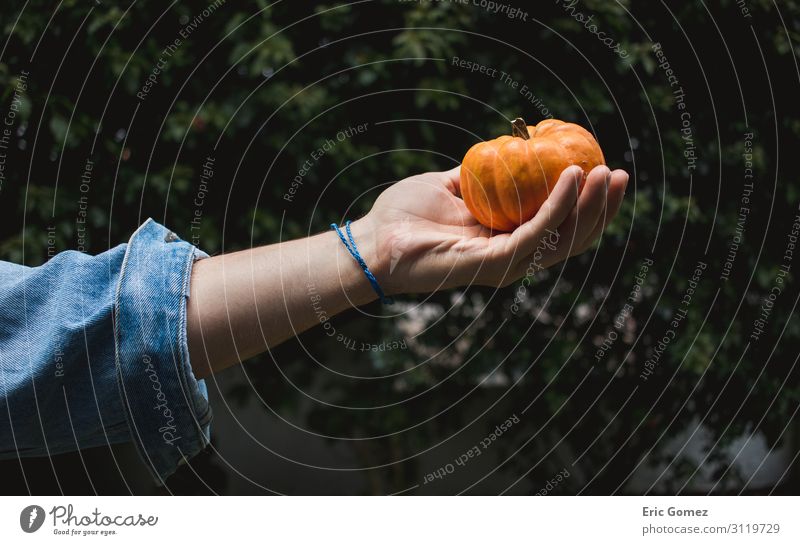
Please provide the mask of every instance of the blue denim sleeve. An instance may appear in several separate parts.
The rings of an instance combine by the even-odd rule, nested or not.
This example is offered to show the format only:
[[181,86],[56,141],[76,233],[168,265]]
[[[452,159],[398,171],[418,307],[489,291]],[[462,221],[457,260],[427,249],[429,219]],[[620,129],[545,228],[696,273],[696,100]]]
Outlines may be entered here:
[[149,218],[133,235],[128,242],[96,256],[70,251],[59,253],[42,266],[33,268],[0,262],[0,458],[48,455],[132,440],[157,483],[162,483],[177,467],[209,445],[211,414],[205,382],[196,380],[190,366],[186,336],[186,305],[193,262],[208,256]]

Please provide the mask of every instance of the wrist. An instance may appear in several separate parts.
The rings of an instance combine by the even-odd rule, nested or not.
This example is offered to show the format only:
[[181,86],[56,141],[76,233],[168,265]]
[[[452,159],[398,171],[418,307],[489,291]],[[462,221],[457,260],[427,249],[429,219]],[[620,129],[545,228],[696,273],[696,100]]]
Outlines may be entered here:
[[[350,223],[350,230],[358,252],[384,292],[388,296],[394,293],[388,281],[389,261],[388,256],[381,248],[380,234],[379,229],[371,216],[368,215]],[[369,302],[379,297],[358,263],[348,251],[342,241],[338,240],[341,251],[345,253],[357,271],[358,292],[366,291],[369,295]],[[342,231],[347,238],[345,227],[341,227]]]

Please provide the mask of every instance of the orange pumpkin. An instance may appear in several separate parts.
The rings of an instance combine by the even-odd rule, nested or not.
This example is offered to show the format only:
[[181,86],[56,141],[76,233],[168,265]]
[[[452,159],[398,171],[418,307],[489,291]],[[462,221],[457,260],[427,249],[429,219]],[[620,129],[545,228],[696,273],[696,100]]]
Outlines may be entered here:
[[463,159],[461,171],[461,191],[464,202],[472,214],[481,224],[499,231],[511,231],[534,216],[546,199],[564,169],[572,165],[580,166],[586,176],[594,167],[605,163],[602,152],[595,138],[581,126],[553,119],[544,120],[535,126],[527,126],[522,118],[516,118],[512,124],[512,136],[507,135],[471,146]]

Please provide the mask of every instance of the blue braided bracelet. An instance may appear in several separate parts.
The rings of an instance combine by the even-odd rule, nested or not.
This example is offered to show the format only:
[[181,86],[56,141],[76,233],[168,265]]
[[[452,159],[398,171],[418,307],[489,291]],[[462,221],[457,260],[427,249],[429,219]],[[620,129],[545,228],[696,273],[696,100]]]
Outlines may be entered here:
[[387,304],[393,303],[393,299],[385,295],[377,280],[358,251],[357,247],[353,238],[351,231],[351,222],[349,219],[345,225],[347,236],[347,240],[336,223],[330,225],[331,229],[335,230],[341,240],[349,252],[357,262],[362,269],[369,282],[379,297],[382,303]]

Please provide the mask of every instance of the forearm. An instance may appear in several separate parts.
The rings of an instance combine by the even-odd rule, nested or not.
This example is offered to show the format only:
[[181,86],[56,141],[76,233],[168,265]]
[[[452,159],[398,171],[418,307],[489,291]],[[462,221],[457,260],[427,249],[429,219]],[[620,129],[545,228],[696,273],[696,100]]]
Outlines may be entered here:
[[[187,335],[192,368],[198,378],[203,378],[264,351],[346,309],[368,303],[377,298],[363,272],[333,231],[311,237],[203,259],[194,264],[187,310]],[[382,265],[375,247],[374,234],[366,218],[352,223],[352,232],[360,252],[372,269],[378,270]]]
[[[528,273],[532,259],[548,267],[590,247],[619,208],[629,176],[623,171],[610,172],[606,166],[597,166],[586,178],[582,169],[576,166],[565,169],[538,214],[510,233],[495,233],[477,222],[459,196],[460,169],[415,176],[396,183],[382,193],[367,216],[352,224],[353,237],[364,259],[388,295],[407,291],[430,292],[462,285],[504,286]],[[373,301],[377,297],[359,266],[333,231],[312,237],[201,260],[194,264],[187,313],[187,333],[192,369],[200,379],[266,350],[344,310]],[[541,250],[541,241],[556,231],[561,242]]]

